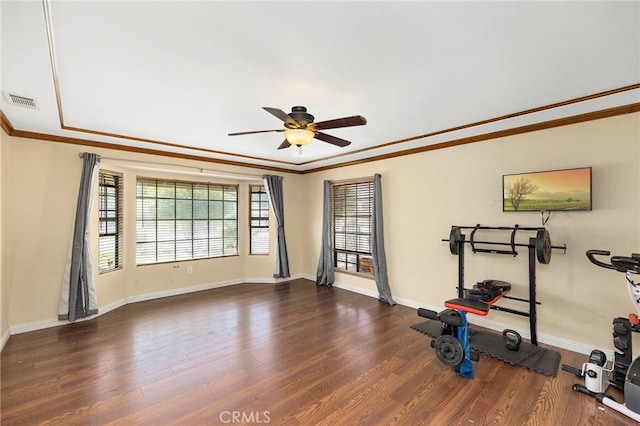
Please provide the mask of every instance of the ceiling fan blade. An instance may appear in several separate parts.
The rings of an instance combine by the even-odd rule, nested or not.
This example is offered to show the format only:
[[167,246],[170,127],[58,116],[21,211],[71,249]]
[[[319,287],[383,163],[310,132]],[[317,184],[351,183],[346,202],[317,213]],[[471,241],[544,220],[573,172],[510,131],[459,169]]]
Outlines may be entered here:
[[293,128],[298,128],[299,126],[297,122],[293,118],[283,111],[279,109],[275,108],[267,107],[263,107],[263,109],[278,118],[284,122],[289,126]]
[[290,147],[291,145],[286,138],[277,149],[284,149]]
[[340,138],[323,133],[319,132],[316,132],[315,137],[314,135],[315,138],[334,145],[341,147],[345,147],[351,144],[351,142]]
[[283,132],[287,129],[276,129],[272,130],[267,130],[249,131],[241,132],[229,133],[228,136],[233,136],[242,135],[259,133],[276,132]]
[[314,123],[311,125],[314,129],[319,130],[325,130],[329,129],[347,127],[365,125],[367,122],[365,117],[359,115],[355,116],[341,118],[330,120]]

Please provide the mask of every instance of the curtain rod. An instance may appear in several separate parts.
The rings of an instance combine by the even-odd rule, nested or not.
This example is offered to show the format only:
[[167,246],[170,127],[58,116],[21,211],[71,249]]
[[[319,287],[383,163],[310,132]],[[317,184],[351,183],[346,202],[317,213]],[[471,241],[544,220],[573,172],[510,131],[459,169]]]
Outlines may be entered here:
[[353,178],[338,180],[330,180],[331,183],[340,185],[341,184],[346,184],[360,182],[371,182],[375,181],[373,176],[369,176],[367,177]]
[[[129,162],[144,164],[159,165],[164,166],[179,167],[198,170],[202,173],[207,172],[222,173],[233,176],[244,177],[248,177],[255,178],[258,180],[262,180],[264,175],[257,175],[236,173],[227,171],[204,168],[199,167],[195,166],[188,166],[176,164],[157,162],[141,160],[135,160],[119,158],[112,157],[100,156],[101,159]],[[82,158],[85,152],[79,152],[79,158]]]

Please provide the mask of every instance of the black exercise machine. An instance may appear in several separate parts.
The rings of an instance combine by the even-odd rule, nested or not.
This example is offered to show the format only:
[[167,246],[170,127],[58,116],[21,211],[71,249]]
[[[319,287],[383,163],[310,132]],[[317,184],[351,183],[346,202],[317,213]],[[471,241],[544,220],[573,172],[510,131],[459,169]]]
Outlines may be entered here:
[[[631,254],[631,257],[623,256],[612,256],[607,264],[594,256],[610,256],[610,252],[602,250],[588,250],[585,255],[595,265],[620,272],[625,273],[628,292],[638,314],[630,314],[628,318],[618,317],[613,320],[613,339],[616,350],[611,370],[606,369],[606,355],[600,350],[592,350],[587,363],[583,363],[582,370],[563,364],[562,369],[584,379],[586,385],[574,384],[572,389],[595,397],[598,401],[635,420],[640,422],[640,356],[632,361],[632,332],[640,332],[640,321],[637,316],[640,312],[640,284],[634,284],[633,274],[640,274],[640,254]],[[610,396],[604,393],[609,385],[622,390],[625,396],[625,404],[620,404]]]
[[[440,335],[430,343],[441,362],[451,367],[463,377],[473,378],[473,371],[471,361],[478,361],[479,355],[470,348],[468,325],[466,315],[470,313],[484,317],[493,309],[529,318],[531,341],[533,345],[537,345],[537,315],[536,306],[541,304],[536,299],[536,260],[544,265],[550,262],[552,249],[561,249],[566,253],[566,245],[553,247],[548,231],[544,228],[535,228],[521,227],[517,224],[513,227],[492,227],[479,225],[473,226],[452,226],[448,240],[441,240],[449,243],[450,253],[458,256],[458,297],[445,301],[445,310],[438,312],[422,308],[418,308],[418,315],[428,319],[440,321],[442,325]],[[470,289],[465,288],[464,279],[464,266],[465,244],[470,244],[473,253],[499,254],[517,256],[519,247],[527,247],[529,257],[529,300],[508,295],[512,285],[506,282],[497,280],[485,280],[476,284]],[[510,231],[509,242],[479,241],[474,238],[478,230],[487,231]],[[517,351],[522,341],[521,337],[515,330],[503,330],[504,345],[508,350]],[[528,303],[528,312],[499,306],[494,303],[503,298]],[[517,232],[535,232],[537,236],[529,238],[528,243],[516,243]],[[464,230],[471,230],[468,240],[465,235]],[[498,245],[503,248],[493,248]]]

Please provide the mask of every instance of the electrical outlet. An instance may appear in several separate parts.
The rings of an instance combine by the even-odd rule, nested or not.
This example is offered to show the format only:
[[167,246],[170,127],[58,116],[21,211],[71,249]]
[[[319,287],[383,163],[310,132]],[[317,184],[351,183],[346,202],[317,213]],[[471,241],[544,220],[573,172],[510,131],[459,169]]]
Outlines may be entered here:
[[187,268],[187,273],[189,274],[193,273],[193,267],[189,266]]

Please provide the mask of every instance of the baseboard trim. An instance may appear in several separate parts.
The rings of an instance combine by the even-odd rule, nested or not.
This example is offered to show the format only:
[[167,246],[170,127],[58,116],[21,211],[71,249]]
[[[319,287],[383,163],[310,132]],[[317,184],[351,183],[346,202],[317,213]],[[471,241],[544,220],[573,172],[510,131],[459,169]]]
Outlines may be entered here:
[[[130,296],[100,307],[98,315],[82,319],[75,321],[76,323],[90,320],[123,306],[128,304],[202,291],[229,286],[248,283],[251,284],[276,284],[293,280],[303,278],[302,273],[288,278],[255,278],[228,280],[214,283],[201,284],[187,287],[172,289],[156,292]],[[69,321],[61,321],[56,318],[43,320],[10,326],[0,342],[3,348],[10,335],[19,334],[49,328],[63,326],[72,323]]]
[[342,283],[336,282],[333,284],[333,288],[334,287],[342,289],[360,294],[368,296],[374,298],[378,299],[379,295],[377,291],[362,288]]
[[8,328],[2,335],[0,338],[0,351],[1,353],[5,346],[10,336],[10,331]]
[[157,292],[143,294],[139,295],[129,296],[126,299],[125,304],[134,303],[156,299],[175,296],[185,294],[202,291],[234,285],[240,284],[244,282],[243,280],[228,280],[215,283],[211,283],[203,284],[187,287],[171,289]]

